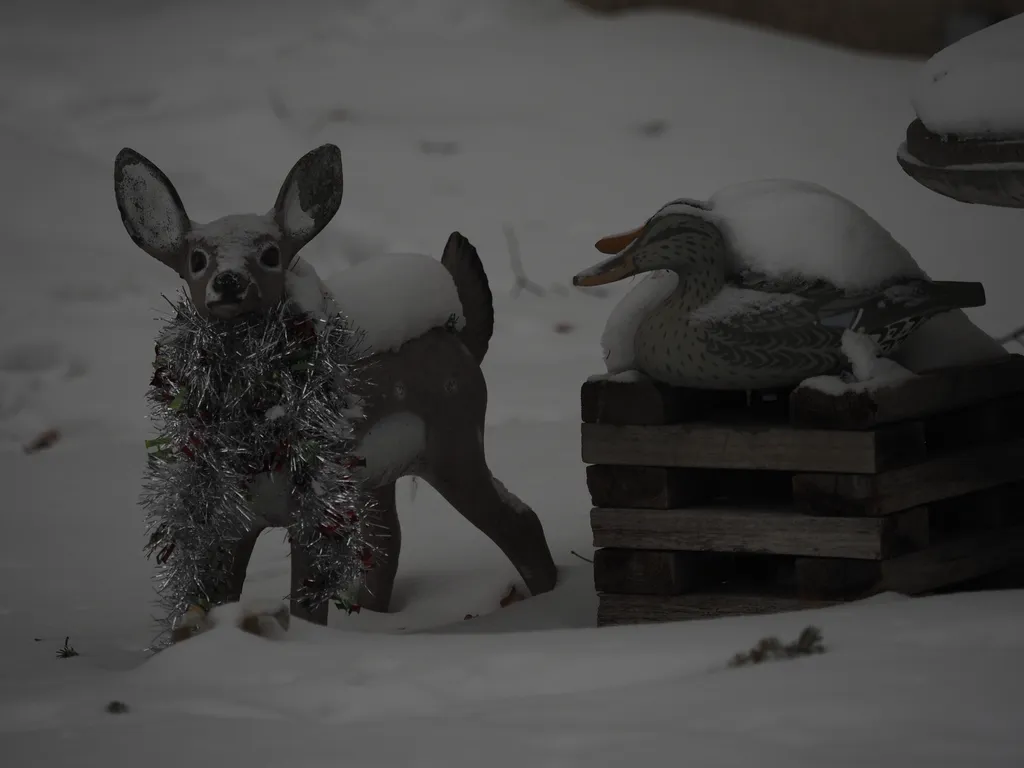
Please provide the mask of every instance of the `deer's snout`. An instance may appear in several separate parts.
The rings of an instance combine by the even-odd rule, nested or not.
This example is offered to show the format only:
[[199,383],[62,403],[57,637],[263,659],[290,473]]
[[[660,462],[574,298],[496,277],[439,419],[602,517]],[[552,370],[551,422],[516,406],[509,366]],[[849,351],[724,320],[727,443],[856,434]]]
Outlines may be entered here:
[[252,304],[259,292],[251,277],[243,272],[236,270],[226,270],[214,275],[208,285],[206,293],[206,305],[212,315],[224,318],[234,317],[254,308]]
[[226,271],[214,276],[212,283],[212,288],[222,302],[241,301],[249,285],[249,278],[237,271]]

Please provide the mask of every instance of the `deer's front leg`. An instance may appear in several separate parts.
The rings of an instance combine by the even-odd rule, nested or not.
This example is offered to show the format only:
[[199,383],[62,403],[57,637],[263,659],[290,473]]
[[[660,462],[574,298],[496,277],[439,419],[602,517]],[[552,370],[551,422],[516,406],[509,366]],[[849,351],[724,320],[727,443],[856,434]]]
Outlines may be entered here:
[[225,588],[225,592],[216,603],[223,603],[237,602],[240,600],[250,560],[257,540],[264,528],[256,528],[246,534],[231,546],[231,555],[229,575]]
[[318,577],[313,572],[307,551],[293,539],[290,543],[290,556],[291,578],[290,592],[292,596],[290,600],[290,609],[291,615],[309,622],[324,626],[328,624],[329,602],[325,601],[314,608],[295,596],[301,595],[306,584]]
[[378,612],[388,612],[398,567],[401,545],[401,530],[396,503],[395,483],[388,483],[370,492],[375,504],[375,512],[369,538],[375,549],[375,559],[372,569],[367,573],[364,585],[360,592],[359,603],[361,607]]

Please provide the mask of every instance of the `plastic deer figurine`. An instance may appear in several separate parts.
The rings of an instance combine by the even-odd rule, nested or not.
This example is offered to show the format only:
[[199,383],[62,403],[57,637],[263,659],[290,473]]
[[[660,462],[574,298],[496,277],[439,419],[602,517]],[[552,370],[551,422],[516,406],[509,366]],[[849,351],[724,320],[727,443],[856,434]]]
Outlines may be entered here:
[[[360,315],[346,307],[346,289],[355,304],[367,305],[366,293],[374,293],[373,312],[407,313],[408,295],[397,295],[388,285],[406,283],[410,267],[434,276],[433,286],[424,286],[422,302],[437,301],[430,291],[448,290],[462,313],[457,323],[443,316],[429,330],[416,329],[388,348],[368,351],[363,377],[365,392],[359,392],[364,418],[360,423],[360,456],[365,458],[364,480],[373,493],[380,517],[376,543],[382,556],[369,575],[359,603],[370,610],[388,611],[399,559],[401,536],[394,485],[402,476],[421,476],[470,522],[491,539],[511,561],[533,595],[553,589],[558,575],[540,522],[533,510],[511,493],[492,474],[485,459],[484,432],[487,391],[481,366],[493,329],[492,295],[479,256],[471,243],[456,232],[450,236],[440,262],[429,256],[382,256],[341,272],[328,288],[297,253],[329,224],[340,206],[343,190],[342,155],[336,146],[324,145],[303,156],[288,173],[271,210],[265,214],[230,215],[203,225],[190,220],[175,187],[154,164],[132,149],[121,150],[115,161],[115,195],[124,226],[137,246],[176,272],[184,280],[198,313],[225,320],[272,308],[283,299],[291,299],[308,311],[340,308],[359,329]],[[235,547],[229,593],[215,596],[214,604],[239,600],[254,544],[264,528],[287,526],[291,491],[275,476],[261,476],[253,490],[255,526]],[[303,583],[310,571],[301,551],[290,551],[292,590]],[[293,600],[291,614],[326,625],[328,604],[311,609]]]

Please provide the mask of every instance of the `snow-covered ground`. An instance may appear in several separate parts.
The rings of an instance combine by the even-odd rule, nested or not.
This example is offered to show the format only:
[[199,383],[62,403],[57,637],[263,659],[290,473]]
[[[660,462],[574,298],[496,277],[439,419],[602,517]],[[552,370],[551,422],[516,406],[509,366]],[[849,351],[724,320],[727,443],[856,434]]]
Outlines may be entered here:
[[[0,283],[0,443],[5,501],[0,511],[0,749],[4,766],[139,765],[621,765],[628,759],[707,766],[1019,765],[1023,753],[1024,595],[1014,592],[917,600],[886,598],[818,613],[597,631],[589,566],[570,552],[589,557],[588,501],[578,447],[578,386],[603,368],[599,338],[620,286],[602,298],[569,289],[571,275],[595,261],[596,238],[635,225],[666,201],[754,178],[807,178],[855,201],[893,233],[933,278],[984,281],[989,305],[968,314],[995,334],[1019,324],[1024,221],[1017,211],[963,206],[923,190],[899,170],[893,154],[913,113],[909,98],[916,65],[852,54],[697,17],[655,14],[596,20],[553,0],[317,0],[288,6],[258,0],[59,3],[10,3],[0,27],[0,189],[4,276]],[[193,219],[269,209],[285,173],[303,152],[327,140],[342,146],[346,167],[346,198],[336,221],[303,253],[325,278],[382,250],[439,252],[451,230],[460,229],[480,250],[495,292],[497,323],[485,368],[491,392],[487,446],[493,470],[542,517],[563,578],[554,593],[498,609],[515,574],[497,550],[421,483],[400,488],[404,546],[393,615],[333,616],[331,629],[296,626],[286,641],[272,642],[220,628],[147,660],[151,591],[137,500],[147,434],[144,402],[160,295],[177,287],[170,272],[133,246],[120,224],[112,194],[112,158],[126,144],[150,157],[173,179]],[[788,640],[813,621],[831,650],[811,659],[730,671],[727,659],[771,633]],[[287,589],[285,549],[273,534],[257,548],[246,595],[278,596]],[[529,278],[545,292],[513,295],[506,227],[515,234]],[[61,433],[52,449],[26,457],[20,446],[50,427]],[[55,659],[66,635],[81,656]],[[129,705],[124,715],[104,711],[114,698]]]

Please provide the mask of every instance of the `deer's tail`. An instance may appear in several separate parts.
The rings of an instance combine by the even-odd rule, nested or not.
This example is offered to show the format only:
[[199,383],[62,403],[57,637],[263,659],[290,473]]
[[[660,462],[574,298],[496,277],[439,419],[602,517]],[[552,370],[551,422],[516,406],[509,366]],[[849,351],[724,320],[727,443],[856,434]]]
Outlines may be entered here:
[[446,243],[441,260],[453,278],[463,310],[465,323],[459,332],[459,338],[478,362],[482,361],[487,351],[494,327],[493,299],[488,280],[476,248],[460,232],[453,232]]

